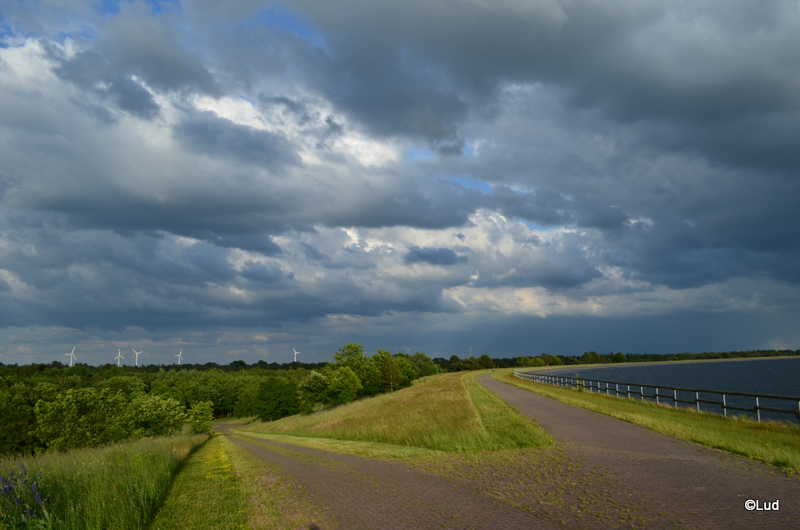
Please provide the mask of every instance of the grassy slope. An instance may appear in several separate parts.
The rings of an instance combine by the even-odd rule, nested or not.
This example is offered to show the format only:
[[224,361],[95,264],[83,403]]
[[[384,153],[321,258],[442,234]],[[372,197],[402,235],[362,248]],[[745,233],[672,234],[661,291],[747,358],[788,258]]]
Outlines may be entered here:
[[496,379],[542,394],[568,404],[577,406],[637,424],[663,434],[717,448],[782,467],[794,473],[800,472],[800,427],[784,423],[766,422],[759,424],[747,418],[726,418],[718,414],[698,413],[690,409],[675,409],[650,402],[615,397],[534,383],[514,377],[511,370],[499,370],[493,374]]
[[412,387],[304,416],[296,416],[272,422],[252,424],[241,429],[245,431],[312,438],[326,438],[416,447],[447,452],[465,452],[551,445],[554,441],[532,422],[520,416],[503,402],[474,382],[474,374],[444,374],[417,381]]

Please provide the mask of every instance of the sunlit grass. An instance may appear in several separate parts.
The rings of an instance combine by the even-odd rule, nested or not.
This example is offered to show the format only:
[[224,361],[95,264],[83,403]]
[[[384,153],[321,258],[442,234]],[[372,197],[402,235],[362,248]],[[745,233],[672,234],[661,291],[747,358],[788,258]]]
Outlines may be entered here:
[[176,478],[161,510],[149,528],[153,530],[186,529],[241,529],[288,530],[323,524],[325,520],[319,509],[308,500],[302,487],[296,483],[277,466],[266,461],[239,446],[223,435],[214,435],[211,440],[189,458]]
[[188,460],[172,485],[169,495],[150,528],[154,530],[183,529],[248,529],[247,522],[246,500],[242,493],[241,482],[228,458],[221,435],[215,435]]
[[257,422],[240,429],[246,431],[313,438],[328,438],[415,447],[448,452],[468,452],[518,447],[545,446],[552,444],[552,439],[534,424],[521,416],[472,380],[473,374],[466,375],[457,373],[430,377],[417,381],[412,387],[304,416],[294,416],[273,422],[263,423]]
[[54,527],[61,529],[94,529],[103,528],[126,529],[141,529],[152,519],[177,469],[194,448],[206,439],[205,435],[180,435],[166,438],[148,439],[106,447],[78,450],[65,453],[51,453],[35,457],[0,460],[0,474],[6,475],[19,468],[19,463],[24,463],[31,476],[39,473],[38,486],[48,511],[58,523]]
[[533,382],[514,377],[511,370],[500,370],[493,374],[495,378],[558,400],[567,404],[578,406],[639,425],[660,433],[727,451],[784,468],[795,473],[800,473],[800,426],[783,422],[766,421],[760,424],[746,417],[727,418],[717,414],[694,411],[690,409],[676,409],[646,401],[620,398]]

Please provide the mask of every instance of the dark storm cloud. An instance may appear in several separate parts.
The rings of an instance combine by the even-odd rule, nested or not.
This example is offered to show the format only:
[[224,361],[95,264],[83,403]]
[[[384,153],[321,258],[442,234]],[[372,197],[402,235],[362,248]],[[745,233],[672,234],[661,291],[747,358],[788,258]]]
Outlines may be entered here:
[[159,114],[160,108],[150,93],[139,84],[128,78],[121,78],[113,81],[108,91],[116,100],[119,107],[124,110],[143,119],[150,119],[154,118]]
[[459,263],[465,263],[469,259],[465,256],[456,254],[452,249],[446,248],[423,247],[411,246],[404,258],[405,263],[410,264],[422,262],[437,265],[447,266]]
[[257,164],[268,167],[299,164],[300,160],[290,143],[280,135],[233,123],[208,112],[201,112],[187,118],[174,127],[174,133],[178,140],[194,151],[212,156],[222,156],[241,161]]
[[116,103],[122,109],[141,118],[150,119],[158,115],[159,108],[149,91],[142,84],[160,92],[180,92],[193,91],[218,96],[222,93],[213,76],[207,69],[198,55],[180,45],[175,29],[163,20],[159,21],[150,18],[147,8],[137,2],[125,7],[119,15],[110,19],[102,34],[95,39],[79,39],[85,49],[68,58],[57,47],[47,45],[48,52],[54,63],[54,72],[62,78],[85,90],[101,95]]
[[[786,138],[796,136],[800,100],[797,75],[800,59],[792,51],[800,45],[800,35],[795,29],[798,16],[795,5],[780,1],[761,6],[746,0],[673,5],[660,2],[468,2],[452,0],[437,3],[376,1],[369,4],[353,0],[333,4],[297,0],[286,2],[308,16],[331,50],[332,70],[342,75],[328,75],[332,99],[376,130],[402,134],[411,123],[423,123],[414,131],[434,142],[455,138],[466,115],[466,101],[482,102],[505,82],[542,82],[563,88],[574,106],[603,109],[610,118],[651,129],[652,143],[662,142],[667,131],[657,134],[665,123],[677,150],[694,150],[720,163],[789,170],[797,164],[796,152]],[[432,108],[429,118],[417,120]]]

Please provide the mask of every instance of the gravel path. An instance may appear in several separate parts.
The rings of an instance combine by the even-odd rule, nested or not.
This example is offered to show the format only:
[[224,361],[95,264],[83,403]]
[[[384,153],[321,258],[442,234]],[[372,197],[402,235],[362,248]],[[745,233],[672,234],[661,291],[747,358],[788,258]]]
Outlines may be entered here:
[[[523,414],[535,420],[564,446],[568,457],[586,468],[605,470],[613,477],[620,491],[628,491],[644,497],[649,514],[645,519],[647,528],[756,529],[800,529],[800,481],[795,477],[786,477],[768,466],[695,444],[671,438],[629,423],[560,402],[493,379],[489,373],[476,378],[482,385],[496,394]],[[747,511],[744,502],[749,499],[762,502],[779,500],[779,511]]]
[[[339,524],[333,528],[348,530],[461,528],[468,529],[541,529],[562,528],[554,522],[543,520],[524,510],[513,507],[483,495],[474,487],[418,471],[404,464],[333,453],[252,437],[238,433],[230,438],[236,443],[260,457],[279,466],[298,481],[308,492],[312,501],[324,507],[326,513],[332,514]],[[223,430],[225,424],[218,424]]]

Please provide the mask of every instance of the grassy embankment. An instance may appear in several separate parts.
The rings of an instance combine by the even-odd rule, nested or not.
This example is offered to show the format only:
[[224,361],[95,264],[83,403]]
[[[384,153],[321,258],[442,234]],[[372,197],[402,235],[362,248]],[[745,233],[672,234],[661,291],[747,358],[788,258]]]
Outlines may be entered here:
[[[105,447],[46,454],[34,457],[21,457],[0,461],[0,474],[7,478],[13,473],[16,477],[16,492],[20,495],[23,508],[31,508],[37,510],[37,517],[20,524],[21,515],[15,511],[15,502],[11,497],[3,498],[2,516],[8,518],[7,525],[14,528],[94,529],[100,528],[129,529],[141,529],[152,519],[180,465],[197,446],[208,438],[204,435],[179,435],[165,438],[147,439]],[[42,518],[41,504],[35,499],[37,491],[49,515],[49,521]],[[27,468],[27,473],[22,473],[21,463]],[[35,480],[38,491],[31,489]]]
[[[376,450],[382,456],[413,454],[422,454],[417,449],[458,453],[530,447],[548,447],[554,444],[553,439],[534,423],[522,417],[502,401],[474,381],[474,374],[467,375],[455,373],[421,379],[407,389],[362,400],[346,405],[303,416],[295,416],[272,422],[250,424],[239,429],[246,432],[290,436],[297,442],[307,439],[367,442],[363,447],[366,454]],[[381,448],[370,444],[390,444],[396,448]],[[334,448],[337,443],[327,443]]]
[[702,412],[698,413],[692,409],[675,409],[667,405],[633,399],[621,399],[617,397],[532,382],[514,377],[511,369],[503,369],[492,374],[496,379],[533,391],[571,405],[578,406],[642,426],[657,432],[681,439],[699,443],[774,465],[795,473],[800,473],[800,426],[784,422],[765,421],[759,424],[755,420],[742,416],[726,418],[718,414]]

